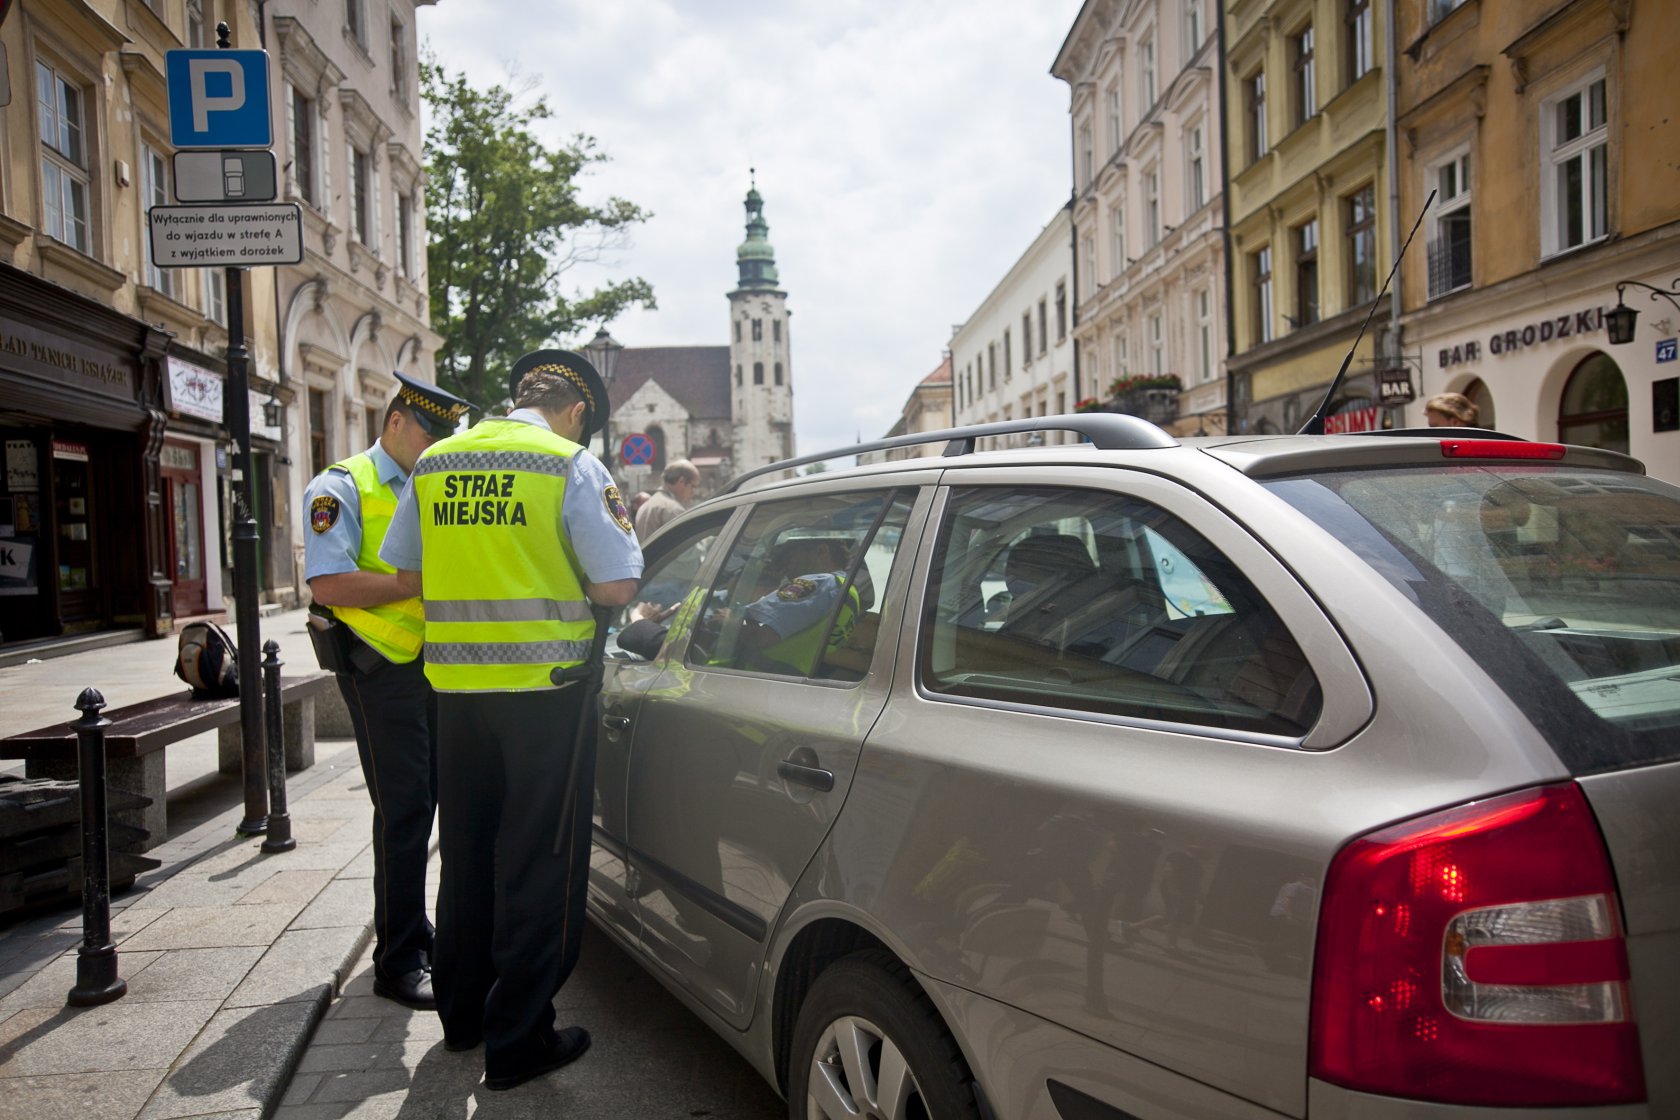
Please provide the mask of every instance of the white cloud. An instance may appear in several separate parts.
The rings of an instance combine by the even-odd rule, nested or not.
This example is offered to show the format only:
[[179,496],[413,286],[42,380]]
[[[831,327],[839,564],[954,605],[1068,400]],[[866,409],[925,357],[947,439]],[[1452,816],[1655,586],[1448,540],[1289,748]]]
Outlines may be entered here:
[[1068,89],[1047,73],[1079,7],[1079,0],[901,0],[810,0],[757,7],[715,0],[616,0],[609,2],[481,0],[421,8],[419,31],[446,63],[481,86],[506,81],[511,69],[532,79],[555,113],[552,139],[587,132],[612,158],[585,179],[586,198],[621,194],[655,213],[605,268],[578,269],[577,283],[592,286],[605,277],[642,275],[655,289],[659,310],[626,314],[610,327],[629,346],[725,343],[749,167],[755,167],[792,321],[791,358],[798,446],[805,453],[880,435],[891,425],[911,388],[938,364],[951,329],[977,306],[1068,196]]

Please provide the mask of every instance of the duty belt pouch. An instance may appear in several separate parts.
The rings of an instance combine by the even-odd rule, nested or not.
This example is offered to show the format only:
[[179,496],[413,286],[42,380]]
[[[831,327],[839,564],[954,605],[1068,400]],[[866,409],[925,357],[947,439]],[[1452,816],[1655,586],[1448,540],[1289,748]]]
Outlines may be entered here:
[[318,607],[310,606],[307,621],[307,629],[319,664],[322,669],[336,673],[349,673],[355,669],[352,659],[352,650],[355,639],[351,629],[335,617]]

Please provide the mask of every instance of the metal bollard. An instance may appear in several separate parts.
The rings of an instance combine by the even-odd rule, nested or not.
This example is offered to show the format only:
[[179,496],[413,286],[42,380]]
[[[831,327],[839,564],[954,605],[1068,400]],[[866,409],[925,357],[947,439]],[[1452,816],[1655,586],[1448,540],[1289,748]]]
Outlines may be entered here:
[[263,646],[265,656],[262,666],[265,695],[267,762],[270,806],[267,819],[266,838],[260,848],[265,852],[275,853],[293,850],[297,844],[291,833],[291,824],[287,807],[285,756],[280,680],[280,668],[285,663],[278,658],[278,642],[270,638]]
[[100,714],[107,704],[99,691],[89,687],[80,694],[75,706],[83,715],[71,725],[77,734],[83,851],[83,941],[78,953],[75,985],[66,999],[71,1006],[88,1007],[112,1002],[126,994],[127,984],[118,974],[118,955],[111,937],[105,742],[104,730],[111,723]]

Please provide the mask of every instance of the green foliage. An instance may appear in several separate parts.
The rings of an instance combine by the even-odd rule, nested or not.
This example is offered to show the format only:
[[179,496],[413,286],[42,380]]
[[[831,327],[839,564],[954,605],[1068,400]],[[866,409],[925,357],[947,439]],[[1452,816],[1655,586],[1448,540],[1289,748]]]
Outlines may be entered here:
[[506,374],[517,357],[537,347],[561,345],[589,324],[606,324],[631,305],[656,307],[651,285],[639,278],[614,281],[587,293],[563,290],[567,270],[626,246],[630,228],[651,216],[633,202],[613,196],[597,207],[581,200],[578,179],[585,170],[607,158],[589,135],[577,134],[562,146],[549,148],[533,133],[533,125],[554,115],[541,97],[527,104],[502,85],[477,90],[461,74],[448,72],[428,50],[420,65],[421,87],[429,112],[425,149],[429,290],[432,325],[445,339],[436,359],[439,382],[450,390],[486,408],[506,398]]

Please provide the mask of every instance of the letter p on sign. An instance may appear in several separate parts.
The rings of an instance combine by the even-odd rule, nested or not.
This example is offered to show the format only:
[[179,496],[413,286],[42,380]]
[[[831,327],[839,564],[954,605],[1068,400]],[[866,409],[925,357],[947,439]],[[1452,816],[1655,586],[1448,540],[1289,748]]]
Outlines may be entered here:
[[260,50],[176,50],[167,52],[166,61],[171,143],[177,149],[221,149],[266,148],[272,145],[269,67],[268,53]]

